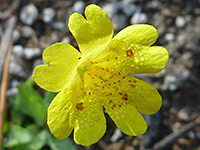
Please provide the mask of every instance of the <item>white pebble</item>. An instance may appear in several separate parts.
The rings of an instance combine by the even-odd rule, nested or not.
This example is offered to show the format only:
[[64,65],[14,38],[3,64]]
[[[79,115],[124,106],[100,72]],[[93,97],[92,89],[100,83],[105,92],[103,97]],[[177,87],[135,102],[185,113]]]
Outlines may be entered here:
[[175,39],[175,35],[171,33],[166,33],[165,35],[165,39],[168,41],[174,41]]
[[45,8],[42,13],[43,13],[43,20],[45,23],[49,23],[52,22],[52,21],[55,16],[55,14],[56,14],[54,9],[50,8]]
[[12,51],[14,54],[15,55],[22,58],[23,56],[24,49],[22,45],[14,45],[12,49]]
[[31,4],[29,4],[25,6],[21,9],[20,14],[20,19],[24,24],[28,25],[32,25],[35,21],[37,18],[39,13],[38,10],[35,5]]
[[24,56],[27,60],[37,57],[41,55],[41,50],[38,48],[24,48]]
[[176,26],[179,28],[183,28],[185,26],[186,22],[184,17],[182,16],[177,16],[175,22]]
[[131,24],[136,24],[147,23],[147,15],[145,13],[137,12],[131,17],[130,23],[131,21]]
[[73,8],[72,8],[74,12],[83,13],[85,8],[85,3],[82,1],[76,1],[73,6]]

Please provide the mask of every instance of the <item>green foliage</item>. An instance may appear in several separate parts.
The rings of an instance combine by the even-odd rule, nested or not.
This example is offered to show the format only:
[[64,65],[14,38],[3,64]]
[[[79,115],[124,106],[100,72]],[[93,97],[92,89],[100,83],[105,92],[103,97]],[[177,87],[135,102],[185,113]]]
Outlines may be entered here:
[[70,139],[60,140],[57,139],[50,133],[46,124],[46,119],[47,109],[49,105],[52,100],[56,95],[57,93],[45,92],[43,99],[34,88],[35,83],[31,77],[25,83],[18,86],[18,94],[9,98],[9,101],[12,106],[8,113],[10,120],[5,120],[4,129],[4,135],[6,135],[4,139],[3,144],[4,149],[23,150],[41,150],[45,149],[56,150],[76,150],[75,146]]

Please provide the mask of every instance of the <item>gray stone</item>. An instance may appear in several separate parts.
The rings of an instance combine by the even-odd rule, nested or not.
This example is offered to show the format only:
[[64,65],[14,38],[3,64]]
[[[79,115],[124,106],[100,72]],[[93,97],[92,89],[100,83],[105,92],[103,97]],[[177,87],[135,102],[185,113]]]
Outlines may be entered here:
[[62,21],[56,21],[58,22],[53,22],[52,27],[55,29],[62,30],[66,29],[66,23]]
[[116,13],[117,15],[118,9],[119,11],[119,6],[115,3],[107,3],[101,8],[106,11],[106,12],[109,16],[111,19]]
[[86,4],[85,5],[84,1],[76,1],[73,6],[72,8],[74,12],[77,12],[83,14]]
[[12,51],[14,54],[15,55],[21,58],[22,58],[24,53],[24,49],[22,45],[14,45],[12,49]]
[[39,65],[44,64],[44,61],[41,59],[36,59],[33,63],[33,69]]
[[174,91],[177,90],[180,85],[180,81],[176,76],[172,75],[167,75],[164,80],[163,89],[166,90]]
[[11,88],[7,90],[7,96],[9,97],[17,94],[18,92],[18,88],[16,87],[12,87],[14,88]]
[[13,36],[13,42],[15,42],[19,41],[19,40],[21,36],[21,34],[19,30],[15,29],[13,32],[12,38]]
[[38,48],[24,48],[24,56],[26,60],[27,58],[27,60],[35,58],[41,55],[42,51]]
[[118,2],[119,7],[122,9],[125,15],[129,16],[133,15],[133,13],[137,10],[137,6],[132,3],[132,1],[120,1],[122,2]]
[[156,114],[152,115],[143,115],[144,118],[148,126],[147,132],[142,136],[142,142],[145,148],[149,148],[153,146],[156,141],[157,140],[161,137],[162,129],[162,118],[161,113],[157,112]]
[[70,44],[68,43],[70,43],[70,39],[68,37],[64,37],[62,40],[62,42]]
[[171,33],[166,33],[165,35],[165,39],[170,42],[170,41],[174,41],[175,39],[175,35]]
[[35,5],[31,4],[29,4],[25,6],[21,9],[20,14],[20,19],[23,23],[27,25],[31,25],[35,22],[37,18],[39,13],[38,10]]
[[49,23],[53,21],[53,17],[54,18],[56,13],[54,9],[50,8],[45,8],[42,13],[43,13],[43,20],[45,23]]
[[125,15],[119,14],[114,16],[113,15],[112,22],[115,30],[118,31],[126,27],[127,23],[127,20]]
[[181,109],[178,113],[177,115],[179,119],[185,121],[189,121],[190,117],[189,116],[189,110],[186,106],[185,108]]
[[10,58],[9,69],[9,73],[16,76],[24,78],[27,78],[27,74],[26,74],[23,69],[24,65],[23,67],[23,62],[19,61],[22,59],[18,59],[13,55],[12,54]]
[[122,133],[118,128],[116,128],[113,135],[112,135],[110,140],[112,141],[110,142],[115,142],[120,138],[121,138],[123,134]]
[[138,24],[147,23],[148,19],[147,20],[147,15],[145,13],[137,12],[131,17],[130,21],[132,25],[133,24]]
[[21,29],[22,35],[24,38],[29,38],[33,35],[34,31],[31,27],[27,26],[23,26]]
[[185,26],[186,22],[184,17],[182,16],[177,16],[175,22],[176,26],[179,28],[183,28]]
[[20,83],[18,80],[14,79],[10,82],[11,87],[17,87]]

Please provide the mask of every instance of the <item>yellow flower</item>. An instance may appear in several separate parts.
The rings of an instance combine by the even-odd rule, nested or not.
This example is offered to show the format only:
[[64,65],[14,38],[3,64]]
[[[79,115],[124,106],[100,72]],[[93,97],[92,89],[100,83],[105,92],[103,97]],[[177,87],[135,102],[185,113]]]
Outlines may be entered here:
[[53,135],[59,139],[64,139],[69,136],[74,128],[74,139],[76,143],[86,146],[97,142],[104,134],[106,130],[106,122],[103,107],[121,131],[128,135],[134,136],[142,134],[146,131],[147,125],[140,112],[144,114],[154,114],[159,110],[162,104],[162,100],[157,90],[149,84],[132,76],[135,74],[148,73],[156,73],[161,71],[165,66],[168,60],[168,53],[166,49],[160,46],[150,46],[157,40],[158,34],[155,28],[150,25],[133,25],[126,28],[120,32],[113,38],[113,25],[105,11],[93,4],[86,7],[85,14],[86,19],[80,14],[76,13],[72,14],[69,20],[69,28],[78,43],[80,52],[70,45],[65,43],[57,43],[52,45],[45,50],[43,54],[43,59],[48,65],[44,64],[35,68],[33,75],[34,79],[39,86],[48,91],[55,92],[59,92],[50,105],[48,109],[48,125]]

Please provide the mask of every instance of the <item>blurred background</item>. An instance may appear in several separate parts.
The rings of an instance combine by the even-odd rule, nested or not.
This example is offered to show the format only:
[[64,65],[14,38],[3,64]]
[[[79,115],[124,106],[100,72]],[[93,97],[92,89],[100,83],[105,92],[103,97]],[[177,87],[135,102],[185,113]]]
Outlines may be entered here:
[[[67,0],[0,0],[0,75],[1,79],[0,122],[0,141],[4,149],[13,150],[149,150],[200,150],[200,124],[199,120],[200,116],[200,0],[113,0],[89,0],[85,1]],[[153,45],[163,45],[169,52],[170,58],[166,67],[162,72],[152,75],[138,75],[136,76],[155,86],[159,91],[163,98],[163,105],[160,111],[154,115],[144,115],[149,127],[147,133],[141,136],[134,137],[128,136],[120,132],[106,113],[107,123],[107,131],[103,138],[96,144],[88,147],[84,147],[76,145],[73,140],[73,134],[65,140],[58,140],[51,135],[46,124],[46,113],[48,105],[56,94],[44,91],[37,86],[31,77],[34,67],[44,62],[41,58],[44,49],[54,43],[60,41],[72,44],[74,47],[78,48],[76,43],[68,28],[68,20],[70,15],[74,12],[84,13],[84,7],[92,3],[101,6],[108,14],[113,23],[115,34],[127,26],[135,24],[151,24],[157,28],[159,35],[158,41]]]

